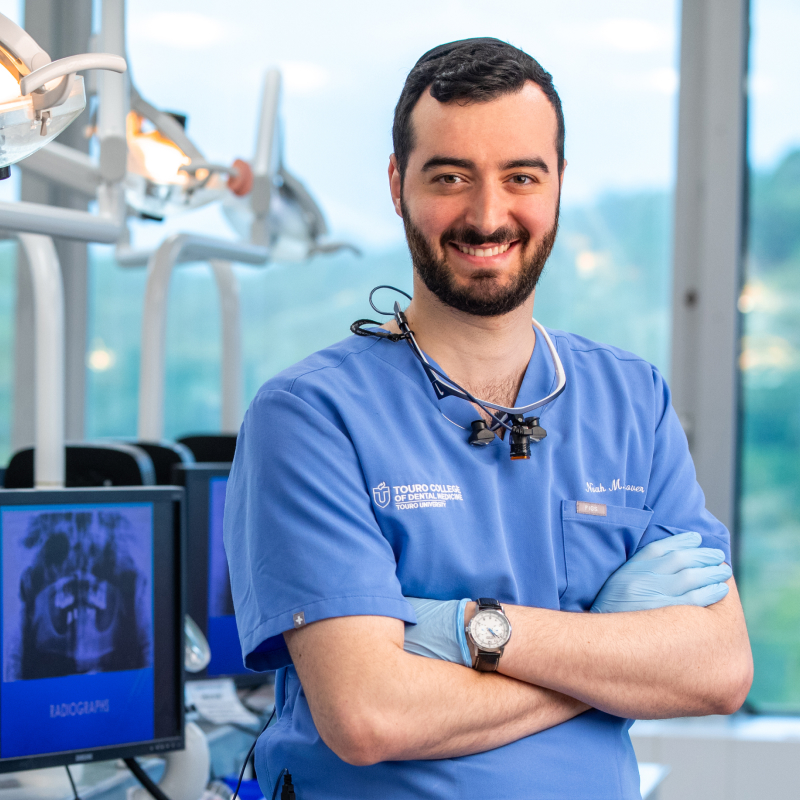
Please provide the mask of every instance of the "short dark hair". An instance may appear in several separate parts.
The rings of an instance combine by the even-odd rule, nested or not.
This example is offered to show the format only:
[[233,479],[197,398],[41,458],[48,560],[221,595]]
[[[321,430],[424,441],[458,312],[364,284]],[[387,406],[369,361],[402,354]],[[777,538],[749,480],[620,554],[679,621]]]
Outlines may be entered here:
[[503,41],[492,38],[472,38],[453,42],[433,48],[422,56],[409,73],[395,109],[392,135],[394,151],[401,177],[404,173],[414,146],[414,134],[411,122],[412,111],[425,89],[429,87],[432,96],[443,104],[453,101],[486,102],[505,94],[519,92],[529,79],[541,88],[554,110],[557,121],[556,145],[559,175],[564,165],[565,124],[560,98],[553,84],[552,77],[537,61],[523,51]]

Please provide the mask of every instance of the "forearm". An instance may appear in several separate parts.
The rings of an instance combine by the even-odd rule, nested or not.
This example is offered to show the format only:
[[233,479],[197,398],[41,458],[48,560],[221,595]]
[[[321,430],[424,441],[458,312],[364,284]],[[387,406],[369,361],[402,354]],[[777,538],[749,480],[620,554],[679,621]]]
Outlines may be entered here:
[[395,666],[397,679],[388,683],[384,675],[378,709],[381,722],[377,728],[385,733],[375,760],[396,760],[452,758],[490,750],[558,725],[587,710],[588,706],[571,697],[501,675],[482,673],[460,666],[407,654],[401,652]]
[[752,662],[746,629],[736,589],[731,578],[729,597],[707,608],[680,606],[628,613],[598,614],[570,613],[515,606],[506,606],[514,633],[499,664],[502,674],[572,696],[613,715],[635,718],[659,718],[732,712],[742,704],[752,679]]
[[[286,638],[317,728],[324,741],[344,760],[361,765],[387,760],[434,759],[456,757],[493,749],[567,721],[589,708],[578,700],[505,676],[478,673],[462,666],[412,655],[402,650],[402,622],[393,640],[369,636],[376,620],[385,625],[385,618],[361,617],[325,621],[326,630],[309,625],[299,637],[292,631]],[[345,623],[352,637],[354,621],[373,642],[368,658],[345,647],[332,653],[314,641],[318,634],[328,636],[340,624]]]

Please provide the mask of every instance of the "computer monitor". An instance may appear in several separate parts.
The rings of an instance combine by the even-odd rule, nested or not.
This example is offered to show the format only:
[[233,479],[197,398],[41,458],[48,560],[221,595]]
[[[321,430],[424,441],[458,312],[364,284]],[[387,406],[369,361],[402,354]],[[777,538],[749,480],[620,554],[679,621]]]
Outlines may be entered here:
[[50,490],[0,490],[0,773],[19,770],[153,754],[184,748],[183,674],[182,529],[181,506],[183,491],[175,487],[135,487]]
[[187,612],[207,637],[211,652],[211,659],[207,669],[200,673],[187,674],[187,680],[217,677],[233,677],[239,685],[251,685],[265,682],[265,675],[246,670],[242,658],[231,592],[228,566],[223,543],[223,519],[226,487],[231,464],[207,462],[175,466],[173,474],[175,483],[185,486],[187,530]]

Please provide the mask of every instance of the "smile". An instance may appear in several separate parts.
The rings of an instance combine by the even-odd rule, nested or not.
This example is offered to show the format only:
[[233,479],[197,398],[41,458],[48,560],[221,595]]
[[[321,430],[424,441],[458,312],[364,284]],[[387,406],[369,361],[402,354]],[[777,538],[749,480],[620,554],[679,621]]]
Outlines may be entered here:
[[511,242],[499,245],[489,247],[477,248],[464,245],[454,242],[450,243],[459,250],[462,254],[478,257],[486,258],[504,254],[517,242]]

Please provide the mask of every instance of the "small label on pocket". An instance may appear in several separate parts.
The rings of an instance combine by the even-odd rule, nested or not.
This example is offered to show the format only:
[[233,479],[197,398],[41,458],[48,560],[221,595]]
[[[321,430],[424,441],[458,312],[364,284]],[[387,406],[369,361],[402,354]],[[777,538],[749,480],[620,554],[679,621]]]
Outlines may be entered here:
[[577,513],[581,514],[607,517],[607,508],[606,504],[601,504],[578,501],[577,504]]

